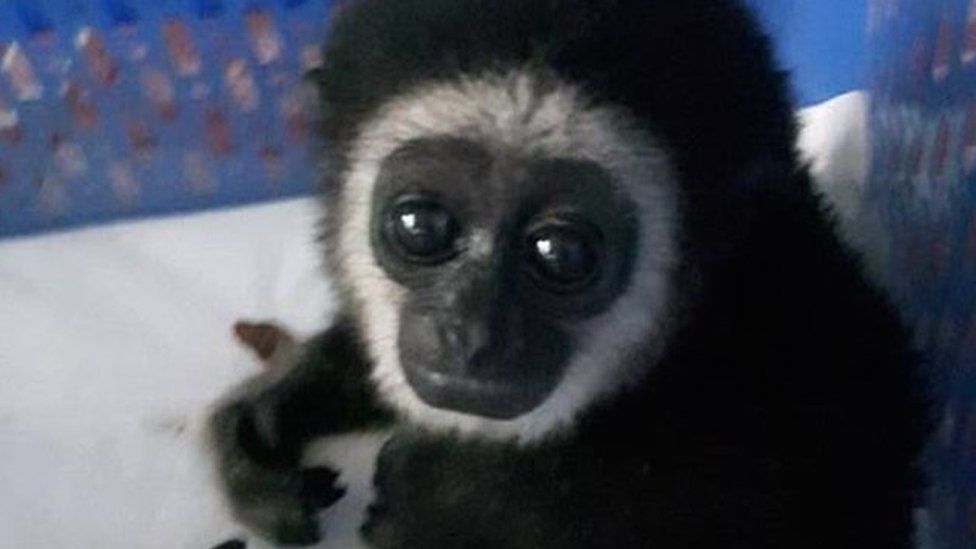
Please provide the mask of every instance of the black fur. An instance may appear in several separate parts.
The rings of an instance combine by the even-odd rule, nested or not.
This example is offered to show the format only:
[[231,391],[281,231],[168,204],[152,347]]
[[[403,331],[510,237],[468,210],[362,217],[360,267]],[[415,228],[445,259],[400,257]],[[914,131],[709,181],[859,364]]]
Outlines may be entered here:
[[216,545],[211,549],[246,549],[247,545],[244,541],[237,539],[232,539]]
[[[587,412],[572,433],[528,448],[430,433],[401,424],[379,459],[376,483],[379,495],[363,533],[377,548],[791,548],[908,548],[911,540],[911,513],[920,485],[915,462],[927,423],[916,366],[904,330],[883,297],[864,278],[857,262],[837,239],[794,149],[795,129],[783,75],[774,70],[767,42],[741,7],[722,0],[360,0],[345,4],[334,23],[319,80],[323,95],[322,127],[330,152],[327,185],[340,186],[348,149],[365,119],[387,100],[425,81],[504,67],[541,66],[582,87],[597,100],[624,106],[642,125],[662,138],[679,170],[682,227],[677,305],[665,353],[639,386]],[[229,404],[215,418],[224,467],[246,465],[248,476],[289,479],[261,486],[296,486],[297,448],[311,435],[355,429],[390,421],[390,414],[374,403],[356,333],[342,322],[311,348],[297,374]],[[242,518],[271,533],[268,520],[254,520],[248,511],[262,498],[298,502],[297,489],[248,493],[241,475],[224,475]],[[257,421],[242,431],[229,428],[263,407],[284,437],[269,437]],[[271,524],[286,523],[300,514],[277,514]],[[259,438],[262,451],[245,451],[251,438]]]
[[309,544],[320,538],[315,513],[343,496],[344,488],[334,485],[339,474],[326,468],[299,468],[303,445],[319,435],[372,429],[387,426],[392,420],[392,414],[379,404],[367,378],[368,367],[355,334],[347,321],[339,320],[328,331],[306,343],[298,360],[283,372],[271,371],[255,378],[220,405],[209,421],[219,476],[236,517],[261,533],[282,543]]

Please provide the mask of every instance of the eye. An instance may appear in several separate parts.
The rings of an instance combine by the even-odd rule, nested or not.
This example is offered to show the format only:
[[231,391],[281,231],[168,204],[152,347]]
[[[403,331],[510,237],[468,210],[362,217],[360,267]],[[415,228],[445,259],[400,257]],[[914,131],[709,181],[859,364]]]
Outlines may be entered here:
[[459,228],[457,220],[446,208],[434,200],[421,197],[407,197],[397,201],[390,210],[385,225],[385,235],[389,244],[408,260],[426,264],[433,264],[445,261],[455,254]]
[[528,235],[525,251],[530,272],[535,278],[549,289],[559,292],[578,292],[598,277],[600,266],[602,240],[596,228],[583,224],[553,223],[531,230]]

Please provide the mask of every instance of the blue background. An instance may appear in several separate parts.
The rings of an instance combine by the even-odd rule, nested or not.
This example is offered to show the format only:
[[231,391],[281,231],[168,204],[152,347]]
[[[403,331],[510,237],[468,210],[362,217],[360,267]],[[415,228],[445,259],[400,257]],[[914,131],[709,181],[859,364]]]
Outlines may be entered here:
[[[328,2],[320,0],[173,0],[134,2],[119,0],[21,0],[0,2],[0,49],[8,53],[15,45],[30,65],[43,94],[24,98],[8,71],[0,71],[0,116],[16,113],[17,131],[0,131],[0,237],[75,227],[96,222],[235,205],[308,193],[315,187],[310,135],[295,120],[309,121],[306,112],[312,93],[302,87],[301,74],[323,38]],[[225,75],[231,61],[247,68],[260,100],[255,110],[246,111],[234,100]],[[169,24],[178,26],[201,64],[198,74],[180,74],[163,33]],[[76,44],[81,28],[88,27],[101,43],[116,76],[108,83],[93,70],[89,57]],[[145,73],[159,73],[173,88],[175,115],[161,116],[146,97]],[[268,22],[280,53],[271,60],[260,57],[247,23],[252,19]],[[97,119],[89,128],[74,113],[65,86],[77,90]],[[208,134],[208,123],[223,124],[221,144]],[[122,191],[112,183],[121,178],[136,184]]]
[[868,3],[862,0],[746,0],[748,4],[756,11],[774,40],[781,65],[791,72],[795,96],[798,103],[805,105],[823,101],[840,94],[863,87],[867,65],[867,25]]

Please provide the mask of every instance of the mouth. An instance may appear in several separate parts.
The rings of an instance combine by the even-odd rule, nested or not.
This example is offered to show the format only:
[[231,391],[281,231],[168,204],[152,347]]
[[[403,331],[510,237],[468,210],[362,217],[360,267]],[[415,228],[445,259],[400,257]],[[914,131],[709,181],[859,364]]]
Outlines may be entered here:
[[408,382],[419,397],[427,404],[435,408],[498,420],[512,420],[539,407],[550,389],[538,383],[515,383],[473,378],[469,376],[447,374],[435,371],[417,364],[405,363],[404,370]]

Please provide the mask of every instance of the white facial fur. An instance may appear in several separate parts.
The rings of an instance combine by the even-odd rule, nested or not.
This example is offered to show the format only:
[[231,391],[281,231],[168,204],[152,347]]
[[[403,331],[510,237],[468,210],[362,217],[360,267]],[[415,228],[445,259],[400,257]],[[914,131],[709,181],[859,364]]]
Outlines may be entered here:
[[[527,69],[431,84],[391,100],[365,125],[352,149],[338,208],[331,211],[342,215],[337,242],[339,281],[349,289],[359,311],[359,327],[375,365],[372,375],[382,397],[409,420],[434,429],[448,429],[466,435],[532,442],[571,427],[577,415],[597,400],[640,378],[654,357],[633,354],[659,352],[661,344],[646,343],[663,340],[674,256],[677,207],[675,176],[664,152],[642,130],[627,124],[624,114],[609,107],[592,105],[576,87],[543,79]],[[637,207],[639,227],[636,263],[630,284],[607,311],[584,322],[573,336],[579,344],[557,389],[536,409],[513,420],[495,420],[431,407],[420,399],[407,382],[399,362],[398,344],[399,314],[406,290],[386,276],[375,260],[370,240],[371,198],[382,161],[404,143],[419,137],[454,135],[520,153],[590,160],[609,170]]]

